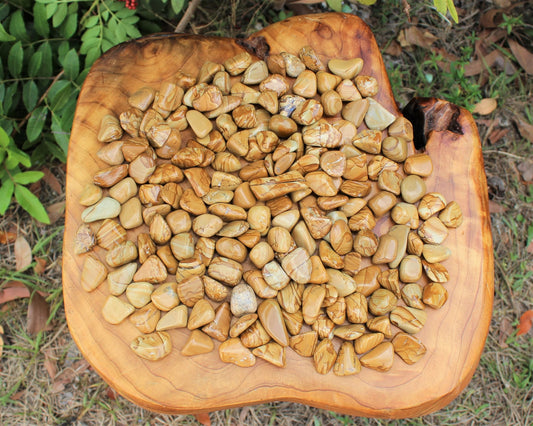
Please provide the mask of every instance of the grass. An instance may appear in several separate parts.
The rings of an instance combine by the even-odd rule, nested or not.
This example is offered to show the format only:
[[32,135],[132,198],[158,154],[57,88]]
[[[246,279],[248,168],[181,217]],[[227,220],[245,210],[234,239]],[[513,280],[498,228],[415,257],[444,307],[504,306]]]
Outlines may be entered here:
[[[517,168],[520,163],[533,157],[533,146],[519,134],[513,122],[518,112],[533,124],[533,110],[529,103],[532,96],[533,83],[518,66],[516,73],[508,75],[498,70],[491,70],[483,77],[465,77],[461,69],[468,62],[479,37],[478,24],[485,3],[480,1],[464,1],[457,5],[468,12],[460,18],[460,25],[450,26],[425,3],[412,4],[411,15],[421,28],[430,30],[438,39],[435,45],[458,58],[448,70],[440,66],[441,56],[419,47],[404,49],[400,56],[384,55],[397,101],[403,106],[413,95],[441,97],[470,109],[483,97],[498,97],[498,108],[488,117],[477,117],[483,148],[490,200],[506,210],[491,214],[495,262],[495,294],[493,316],[486,346],[472,381],[458,398],[442,410],[421,418],[405,420],[382,420],[351,417],[294,403],[280,402],[214,412],[209,415],[215,425],[430,425],[454,424],[497,425],[527,425],[533,423],[533,339],[531,333],[517,338],[515,331],[518,319],[523,312],[533,308],[533,256],[525,250],[533,236],[533,185],[524,182]],[[27,298],[0,305],[0,323],[4,328],[5,344],[0,362],[0,425],[40,424],[55,425],[86,424],[192,425],[198,423],[193,416],[168,416],[149,412],[134,405],[114,393],[84,361],[69,335],[62,303],[61,283],[62,219],[50,226],[36,226],[21,209],[11,209],[0,221],[0,231],[6,231],[14,224],[30,243],[34,256],[45,258],[47,267],[41,277],[33,273],[33,266],[22,272],[15,272],[13,244],[0,245],[0,289],[9,281],[22,281],[33,290],[46,292],[51,308],[48,331],[32,336],[26,332]],[[234,1],[221,4],[204,0],[190,27],[193,32],[214,35],[242,36],[291,14],[290,9],[274,10],[268,1]],[[380,45],[385,49],[408,23],[395,0],[381,0],[373,7],[353,5],[354,11],[370,24]],[[504,29],[511,34],[532,35],[525,6],[518,6],[504,20]],[[498,120],[498,126],[509,130],[497,143],[490,145],[490,120]],[[64,195],[54,193],[43,183],[41,197],[47,205],[64,199]],[[50,167],[64,186],[64,171],[53,163]],[[66,379],[62,385],[57,385],[57,377]],[[50,377],[55,370],[56,384]]]

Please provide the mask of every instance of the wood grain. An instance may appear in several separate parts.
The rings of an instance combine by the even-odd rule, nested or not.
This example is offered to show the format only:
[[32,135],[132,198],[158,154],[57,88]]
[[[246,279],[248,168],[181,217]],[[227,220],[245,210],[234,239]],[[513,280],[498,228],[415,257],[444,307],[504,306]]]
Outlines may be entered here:
[[[434,131],[429,126],[426,149],[434,161],[435,171],[427,182],[428,188],[440,191],[449,201],[456,200],[462,208],[465,218],[463,225],[446,240],[454,255],[444,263],[450,273],[448,302],[438,311],[428,310],[427,324],[418,335],[428,348],[428,354],[418,363],[410,367],[397,358],[391,371],[382,374],[365,368],[359,375],[344,378],[329,374],[323,377],[315,372],[310,359],[297,356],[291,349],[287,350],[287,368],[280,369],[260,360],[251,368],[241,368],[220,362],[217,351],[190,359],[179,355],[189,332],[178,330],[171,331],[173,352],[161,362],[151,362],[138,358],[129,348],[129,343],[139,332],[127,321],[118,326],[105,323],[100,312],[108,292],[105,284],[89,294],[81,290],[80,277],[84,256],[75,256],[73,242],[83,208],[77,202],[80,192],[95,172],[104,166],[95,155],[101,145],[95,140],[101,117],[108,113],[118,114],[127,107],[126,97],[142,86],[158,87],[162,81],[171,79],[178,69],[194,75],[205,60],[220,62],[245,49],[233,39],[164,34],[144,38],[112,49],[96,62],[86,79],[79,98],[72,131],[67,166],[67,200],[63,265],[63,282],[65,309],[71,334],[82,353],[102,378],[128,399],[150,410],[169,413],[196,413],[279,400],[290,400],[347,414],[391,418],[418,416],[440,409],[454,399],[469,382],[478,364],[488,331],[493,301],[493,263],[486,183],[479,139],[473,117],[461,108],[456,121],[463,135],[448,130]],[[256,45],[258,54],[286,51],[296,53],[303,45],[312,45],[322,59],[362,57],[365,62],[363,73],[375,76],[382,86],[376,98],[392,112],[399,114],[378,48],[369,28],[353,15],[325,14],[291,18],[264,29],[241,44],[247,46]]]

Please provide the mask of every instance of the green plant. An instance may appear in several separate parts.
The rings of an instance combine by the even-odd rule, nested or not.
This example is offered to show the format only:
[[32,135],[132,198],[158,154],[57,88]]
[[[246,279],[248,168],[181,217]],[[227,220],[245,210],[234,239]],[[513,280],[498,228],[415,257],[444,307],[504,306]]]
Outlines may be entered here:
[[11,204],[12,197],[37,220],[48,223],[49,219],[40,201],[25,185],[38,181],[44,175],[39,171],[31,171],[52,158],[65,162],[77,98],[83,82],[92,64],[101,54],[117,44],[145,34],[162,30],[161,23],[169,24],[166,29],[171,29],[188,0],[145,0],[137,11],[128,9],[123,2],[112,0],[14,0],[0,4],[0,119],[0,168],[0,214],[4,214]]

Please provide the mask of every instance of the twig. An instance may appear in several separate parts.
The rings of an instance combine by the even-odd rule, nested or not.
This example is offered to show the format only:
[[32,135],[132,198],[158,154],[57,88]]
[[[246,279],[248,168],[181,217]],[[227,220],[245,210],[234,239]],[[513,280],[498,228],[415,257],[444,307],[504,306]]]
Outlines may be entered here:
[[200,3],[201,0],[191,0],[189,3],[187,8],[183,16],[176,27],[174,31],[176,33],[180,33],[184,32],[185,29],[189,23],[192,17],[192,16],[198,7]]
[[411,22],[410,11],[411,7],[407,0],[402,0],[403,10],[407,18],[408,22]]
[[515,159],[520,160],[525,160],[525,157],[522,157],[508,152],[495,150],[484,150],[483,153],[486,154],[498,154],[508,156]]
[[[38,107],[44,100],[48,94],[51,89],[52,86],[61,78],[64,73],[64,70],[61,70],[54,78],[51,83],[43,94],[38,101],[34,109]],[[34,111],[30,111],[24,118],[19,125],[18,128],[13,129],[12,135],[10,136],[13,136],[19,132],[19,131],[29,119],[33,112]]]

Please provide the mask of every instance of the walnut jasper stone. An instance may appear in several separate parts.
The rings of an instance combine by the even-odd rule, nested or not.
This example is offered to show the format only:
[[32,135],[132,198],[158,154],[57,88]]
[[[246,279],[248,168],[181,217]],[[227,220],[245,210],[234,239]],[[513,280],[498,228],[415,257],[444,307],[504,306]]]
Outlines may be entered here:
[[80,193],[82,224],[76,234],[74,252],[84,256],[80,284],[86,292],[109,292],[100,313],[109,324],[120,324],[126,319],[142,333],[129,344],[134,354],[152,362],[171,355],[174,328],[189,334],[180,351],[182,356],[197,356],[217,350],[220,361],[250,368],[259,358],[277,367],[286,367],[286,346],[301,356],[311,358],[317,374],[357,375],[363,366],[383,373],[393,368],[394,352],[408,365],[419,361],[427,349],[416,335],[425,324],[428,311],[442,308],[449,296],[446,284],[451,278],[446,265],[453,253],[442,243],[465,219],[459,205],[437,192],[427,192],[426,179],[433,172],[433,161],[426,153],[412,153],[413,125],[377,101],[381,87],[361,58],[323,60],[320,52],[307,45],[297,52],[282,52],[259,59],[244,51],[219,63],[206,61],[194,76],[178,71],[157,88],[140,87],[127,98],[127,110],[103,115],[96,139],[102,144],[95,156],[104,163]]

